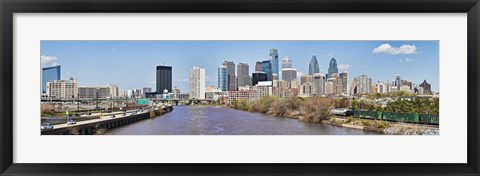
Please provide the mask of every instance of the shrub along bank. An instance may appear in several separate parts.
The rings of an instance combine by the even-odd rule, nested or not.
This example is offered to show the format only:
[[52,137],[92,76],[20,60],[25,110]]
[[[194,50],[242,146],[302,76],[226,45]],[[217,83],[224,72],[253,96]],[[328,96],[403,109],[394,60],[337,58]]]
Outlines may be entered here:
[[311,98],[291,97],[281,98],[270,96],[265,96],[258,100],[252,101],[244,99],[238,101],[234,101],[230,106],[232,108],[245,111],[265,113],[270,115],[290,118],[297,119],[304,122],[323,123],[337,126],[382,132],[388,134],[425,134],[424,130],[434,130],[438,131],[438,128],[424,127],[419,127],[418,125],[410,124],[405,124],[399,125],[390,123],[386,121],[376,120],[361,119],[350,117],[345,119],[333,117],[330,113],[331,109],[346,106],[345,101],[332,99],[327,97],[315,97]]
[[230,106],[231,108],[253,112],[267,113],[271,115],[291,118],[298,119],[301,121],[318,123],[322,121],[330,118],[330,110],[334,108],[334,100],[330,98],[320,97],[309,98],[293,97],[280,98],[271,96],[265,96],[258,100],[254,101],[243,99],[238,101],[234,101]]

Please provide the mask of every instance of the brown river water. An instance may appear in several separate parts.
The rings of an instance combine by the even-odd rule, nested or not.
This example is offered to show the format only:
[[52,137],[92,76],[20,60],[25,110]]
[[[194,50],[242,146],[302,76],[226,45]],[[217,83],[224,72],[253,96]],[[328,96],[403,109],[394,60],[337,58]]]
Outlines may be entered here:
[[173,111],[158,117],[144,120],[107,131],[104,135],[381,135],[381,133],[347,128],[315,123],[300,122],[296,119],[277,117],[266,114],[243,111],[233,109],[226,107],[204,106],[175,106]]

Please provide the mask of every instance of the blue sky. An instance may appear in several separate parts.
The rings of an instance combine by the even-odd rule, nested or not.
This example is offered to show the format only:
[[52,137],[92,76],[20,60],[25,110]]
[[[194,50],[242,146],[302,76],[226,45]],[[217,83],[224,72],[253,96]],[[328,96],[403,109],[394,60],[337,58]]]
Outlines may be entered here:
[[278,49],[280,60],[287,56],[293,61],[293,67],[303,73],[308,73],[308,65],[313,54],[317,57],[321,72],[326,73],[330,58],[336,58],[340,71],[347,70],[349,74],[349,84],[353,78],[362,74],[368,75],[375,82],[395,79],[395,75],[399,74],[402,78],[419,85],[425,78],[431,84],[433,90],[439,91],[439,41],[434,41],[41,41],[41,67],[56,65],[61,65],[61,76],[63,80],[73,77],[79,81],[80,86],[99,86],[109,84],[117,84],[121,90],[136,89],[143,87],[150,87],[155,91],[155,70],[157,65],[168,65],[173,67],[173,86],[181,87],[183,92],[188,91],[188,72],[194,66],[206,68],[207,86],[217,86],[217,68],[225,60],[230,60],[238,64],[239,62],[248,63],[250,68],[250,75],[254,70],[255,61],[268,59],[269,49],[274,48]]

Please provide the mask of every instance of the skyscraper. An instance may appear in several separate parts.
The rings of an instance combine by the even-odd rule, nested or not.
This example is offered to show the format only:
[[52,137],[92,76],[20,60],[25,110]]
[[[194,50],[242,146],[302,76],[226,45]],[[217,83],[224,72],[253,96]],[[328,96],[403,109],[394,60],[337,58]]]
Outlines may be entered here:
[[325,82],[326,80],[324,75],[320,73],[317,73],[313,75],[313,87],[312,94],[314,94],[318,96],[323,95],[325,90]]
[[228,76],[227,67],[223,65],[219,65],[218,68],[218,88],[222,91],[227,91],[228,89]]
[[396,77],[395,81],[395,85],[397,88],[397,90],[400,90],[401,84],[401,80],[400,75],[397,74]]
[[339,74],[339,82],[340,92],[337,93],[340,93],[347,94],[348,92],[348,73],[349,72],[345,71],[344,72]]
[[297,79],[297,70],[293,68],[283,68],[282,71],[282,80],[289,82],[295,79]]
[[431,94],[432,90],[431,92],[431,84],[429,84],[425,79],[419,86],[419,87],[423,88],[423,92],[428,93],[426,94]]
[[362,75],[356,78],[357,84],[357,93],[371,93],[372,82],[371,78],[370,78],[366,75]]
[[282,59],[282,69],[287,68],[292,68],[292,61],[288,58],[290,57],[286,56]]
[[309,75],[315,75],[313,74],[318,73],[320,72],[319,69],[319,65],[317,59],[315,55],[313,55],[309,64]]
[[257,61],[256,64],[256,72],[265,72],[263,73],[267,74],[267,81],[272,81],[273,79],[273,75],[272,65],[270,60],[265,60],[263,61]]
[[269,58],[271,62],[271,64],[272,74],[276,74],[279,75],[279,59],[278,50],[273,48],[271,49],[270,50]]
[[241,86],[250,85],[251,85],[250,80],[251,80],[249,74],[249,65],[246,63],[239,63],[237,66],[237,87]]
[[170,66],[157,66],[156,71],[156,92],[158,93],[162,93],[165,89],[169,92],[172,92],[172,67]]
[[59,64],[58,66],[57,66],[42,68],[42,84],[41,93],[46,93],[46,86],[47,82],[55,80],[61,80],[61,68]]
[[332,77],[330,76],[334,73],[338,73],[337,63],[335,59],[333,58],[332,58],[329,63],[328,74],[327,78],[328,77]]
[[255,65],[255,72],[261,72],[262,70],[262,61],[257,61]]
[[236,84],[235,67],[235,63],[231,61],[225,61],[223,65],[227,67],[228,84],[228,90],[236,90]]
[[190,90],[189,94],[190,98],[197,99],[205,99],[205,69],[203,68],[197,67],[193,67],[190,71]]

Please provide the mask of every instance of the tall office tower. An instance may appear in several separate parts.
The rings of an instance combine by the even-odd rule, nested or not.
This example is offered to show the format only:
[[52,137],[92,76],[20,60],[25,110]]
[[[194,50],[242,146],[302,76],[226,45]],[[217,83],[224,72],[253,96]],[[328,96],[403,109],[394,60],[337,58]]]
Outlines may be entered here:
[[268,75],[264,72],[254,72],[256,73],[252,73],[252,86],[254,86],[258,84],[258,82],[264,81],[268,81]]
[[190,71],[190,90],[189,94],[190,98],[197,99],[205,99],[205,69],[203,68],[197,67],[193,67]]
[[371,93],[372,80],[366,75],[362,75],[356,78],[357,84],[357,93]]
[[300,78],[300,84],[303,84],[309,82],[313,82],[313,75],[301,75]]
[[227,91],[228,89],[228,76],[227,67],[224,65],[219,65],[218,68],[218,88],[222,91]]
[[339,93],[346,94],[348,93],[348,73],[349,72],[345,71],[344,72],[339,74],[339,84],[340,92],[337,93],[341,94]]
[[401,84],[401,80],[400,75],[397,74],[396,77],[395,81],[395,85],[397,88],[397,90],[400,90]]
[[270,48],[269,59],[271,61],[272,69],[271,67],[272,71],[272,74],[276,74],[279,75],[279,59],[278,50],[273,48],[271,50]]
[[318,96],[323,95],[325,90],[325,83],[326,79],[324,75],[320,73],[317,73],[313,75],[313,89],[312,94],[314,94]]
[[227,67],[228,84],[228,90],[236,90],[236,84],[235,67],[235,63],[231,61],[226,61],[222,64]]
[[309,64],[309,75],[314,75],[316,73],[320,73],[319,66],[317,59],[315,55],[313,55]]
[[46,83],[50,81],[57,80],[61,80],[61,68],[59,64],[58,66],[57,66],[42,68],[42,82],[41,93],[46,93]]
[[328,73],[327,77],[331,77],[332,74],[337,73],[338,73],[337,63],[335,59],[333,58],[332,58],[329,63]]
[[[266,81],[272,81],[273,79],[273,74],[272,65],[270,60],[266,60],[262,61],[257,61],[256,66],[256,72],[263,72],[267,74],[267,76],[268,80]],[[260,70],[257,70],[258,69]]]
[[282,80],[289,82],[297,78],[297,70],[293,68],[283,68],[282,71]]
[[432,92],[431,88],[431,84],[429,84],[424,78],[424,80],[419,86],[419,87],[423,88],[423,92],[421,93],[425,92],[423,93],[431,94]]
[[287,68],[292,68],[292,61],[288,58],[290,57],[286,56],[282,59],[282,69]]
[[238,87],[242,86],[251,85],[250,80],[251,80],[249,74],[249,65],[246,63],[239,63],[237,66],[237,85]]
[[262,70],[262,61],[257,61],[255,65],[255,72],[261,72]]
[[172,92],[172,67],[170,66],[157,66],[156,69],[156,92],[158,93],[162,93],[165,89],[169,92]]

